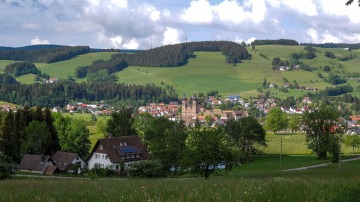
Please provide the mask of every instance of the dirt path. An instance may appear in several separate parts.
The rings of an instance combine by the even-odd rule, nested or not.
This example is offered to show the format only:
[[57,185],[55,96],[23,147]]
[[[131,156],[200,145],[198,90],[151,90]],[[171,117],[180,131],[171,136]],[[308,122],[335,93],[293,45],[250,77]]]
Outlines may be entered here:
[[[329,163],[325,163],[319,164],[308,166],[296,168],[284,170],[282,171],[293,171],[304,170],[314,168],[323,167],[333,163],[329,162]],[[360,157],[354,157],[356,158],[351,158],[339,161],[342,162],[340,163],[346,162],[358,160],[360,160]]]

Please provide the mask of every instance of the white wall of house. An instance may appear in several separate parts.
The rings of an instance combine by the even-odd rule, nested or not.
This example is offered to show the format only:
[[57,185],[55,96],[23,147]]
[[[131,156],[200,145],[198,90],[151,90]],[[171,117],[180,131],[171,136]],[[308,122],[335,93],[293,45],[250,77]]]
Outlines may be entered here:
[[87,166],[86,162],[81,159],[80,157],[77,157],[70,163],[75,164],[80,164],[80,168],[83,169],[85,169]]
[[89,160],[88,161],[88,169],[90,169],[94,168],[95,164],[101,165],[100,166],[101,168],[105,168],[113,165],[110,160],[107,156],[107,154],[101,153],[93,153]]
[[[120,168],[120,164],[118,163],[111,163],[110,159],[106,157],[108,156],[107,155],[102,153],[93,153],[93,154],[88,161],[88,168],[89,170],[93,168],[94,168],[95,164],[101,165],[99,166],[102,168],[106,168],[112,166],[110,167],[114,170],[119,170]],[[126,170],[130,168],[132,164],[133,164],[140,161],[126,161],[128,162],[124,162],[124,165]]]

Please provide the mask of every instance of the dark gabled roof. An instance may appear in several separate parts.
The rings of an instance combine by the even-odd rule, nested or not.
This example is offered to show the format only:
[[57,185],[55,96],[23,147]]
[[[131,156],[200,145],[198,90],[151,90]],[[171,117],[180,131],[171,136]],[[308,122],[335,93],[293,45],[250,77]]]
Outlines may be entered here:
[[49,161],[52,162],[50,156],[44,155],[40,155],[26,154],[21,161],[18,168],[21,170],[37,171],[42,172],[45,170]]
[[48,175],[52,175],[57,172],[59,172],[59,168],[56,166],[52,165],[48,165],[44,171],[44,174]]
[[77,157],[81,158],[77,155],[79,154],[66,152],[58,151],[53,155],[52,159],[57,167],[61,170],[67,170],[67,169],[71,164],[73,160]]
[[[108,157],[112,163],[116,163],[120,161],[122,156],[124,155],[135,154],[139,154],[139,157],[136,157],[130,160],[137,160],[148,159],[149,157],[147,150],[140,137],[136,135],[131,136],[115,137],[99,139],[97,142],[90,155],[90,157],[92,156],[94,152],[99,153],[107,154]],[[129,159],[123,159],[126,161]]]

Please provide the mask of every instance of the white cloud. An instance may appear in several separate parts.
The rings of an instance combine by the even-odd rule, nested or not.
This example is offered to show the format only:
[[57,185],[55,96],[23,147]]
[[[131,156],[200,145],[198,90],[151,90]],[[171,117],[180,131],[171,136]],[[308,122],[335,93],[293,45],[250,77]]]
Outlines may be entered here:
[[256,39],[257,38],[253,37],[248,38],[250,39],[244,40],[238,36],[236,36],[235,41],[235,42],[240,43],[245,42],[247,45],[252,43],[252,42],[256,40]]
[[111,43],[112,42],[113,47],[118,48],[120,48],[122,44],[123,39],[122,38],[121,36],[116,36],[111,38],[110,39]]
[[180,18],[190,23],[198,24],[202,24],[203,23],[208,24],[212,22],[213,18],[213,14],[212,7],[208,1],[206,0],[200,0],[196,1],[192,0],[191,3],[190,7],[184,10],[183,9],[183,13]]
[[266,0],[271,6],[276,8],[280,7],[280,2],[281,4],[280,0]]
[[328,15],[340,17],[343,16],[348,18],[351,22],[356,23],[360,23],[360,21],[359,8],[356,6],[350,5],[352,6],[344,6],[345,2],[346,1],[332,0],[321,0],[319,5],[323,13]]
[[329,33],[325,33],[323,34],[322,35],[322,43],[340,43],[343,41],[341,40],[337,37]]
[[40,39],[37,35],[33,40],[32,38],[30,42],[31,44],[32,45],[45,44],[49,44],[51,43],[47,40],[44,40]]
[[[301,42],[312,42],[316,43],[329,42],[359,43],[360,18],[358,5],[345,6],[345,1],[339,0],[190,0],[185,1],[143,0],[78,0],[74,1],[58,0],[0,0],[0,37],[3,41],[0,45],[17,46],[28,44],[30,39],[35,42],[47,42],[50,38],[52,43],[65,44],[78,44],[106,48],[132,48],[137,46],[141,49],[150,49],[152,40],[152,48],[166,44],[172,44],[186,41],[184,35],[185,31],[192,41],[209,40],[229,40],[250,43],[251,36],[258,39],[268,39],[291,38]],[[33,38],[40,33],[43,39]]]
[[144,13],[149,16],[150,19],[155,22],[160,20],[161,16],[161,12],[160,11],[156,9],[157,8],[153,6],[148,4],[143,4],[145,5],[140,6],[139,11],[140,13]]
[[310,37],[311,38],[311,42],[317,43],[319,42],[318,35],[317,31],[316,30],[311,28],[312,29],[308,29],[307,33]]
[[256,40],[256,38],[254,37],[250,37],[249,39],[245,41],[247,43],[245,44],[250,44]]
[[170,27],[167,27],[164,33],[163,34],[163,39],[162,43],[163,45],[176,44],[181,42],[181,39],[180,34],[178,30]]
[[302,1],[296,0],[282,0],[282,4],[297,11],[297,12],[302,13],[309,16],[314,16],[318,15],[317,6],[313,1],[314,0],[300,0]]
[[135,40],[137,39],[131,39],[129,42],[123,45],[123,48],[128,49],[138,49],[139,47],[139,43]]

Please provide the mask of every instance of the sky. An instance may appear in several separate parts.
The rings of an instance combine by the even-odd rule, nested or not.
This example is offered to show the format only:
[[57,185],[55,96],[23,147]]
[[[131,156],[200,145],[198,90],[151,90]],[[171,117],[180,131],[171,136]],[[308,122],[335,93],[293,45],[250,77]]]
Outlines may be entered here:
[[360,43],[360,8],[356,2],[349,6],[345,6],[346,0],[0,0],[0,46],[18,47],[37,44],[78,45],[84,45],[96,48],[140,49],[144,50],[165,45],[194,41],[221,40],[250,43],[256,39],[293,39],[301,43]]

